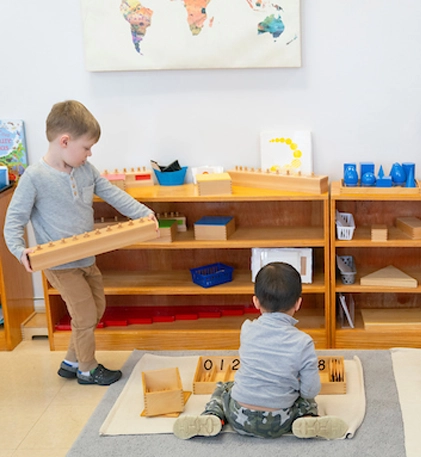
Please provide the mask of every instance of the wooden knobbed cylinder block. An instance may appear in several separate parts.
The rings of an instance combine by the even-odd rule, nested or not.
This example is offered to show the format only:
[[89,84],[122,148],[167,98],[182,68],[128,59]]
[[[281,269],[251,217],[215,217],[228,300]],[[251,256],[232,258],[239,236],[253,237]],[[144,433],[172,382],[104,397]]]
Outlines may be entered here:
[[59,242],[51,242],[35,247],[33,253],[29,254],[30,263],[33,271],[41,270],[64,264],[95,255],[107,252],[133,244],[154,239],[158,237],[156,229],[155,222],[144,218],[121,223],[102,229],[96,229],[92,231],[59,240]]

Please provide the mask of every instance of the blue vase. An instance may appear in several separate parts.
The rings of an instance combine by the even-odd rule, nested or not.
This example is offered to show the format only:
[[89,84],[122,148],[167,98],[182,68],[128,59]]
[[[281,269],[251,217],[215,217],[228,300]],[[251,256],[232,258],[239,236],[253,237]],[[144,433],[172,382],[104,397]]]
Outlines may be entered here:
[[345,186],[352,187],[354,187],[358,185],[358,175],[356,167],[356,164],[345,164],[344,169],[344,176],[343,178]]

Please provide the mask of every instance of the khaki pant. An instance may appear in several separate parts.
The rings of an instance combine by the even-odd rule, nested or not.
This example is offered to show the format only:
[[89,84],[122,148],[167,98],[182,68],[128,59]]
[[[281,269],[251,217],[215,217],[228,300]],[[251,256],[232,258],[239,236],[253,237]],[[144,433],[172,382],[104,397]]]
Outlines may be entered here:
[[72,362],[79,362],[79,369],[82,371],[88,371],[94,369],[98,364],[95,358],[95,337],[94,332],[97,325],[104,313],[106,304],[102,278],[102,274],[95,264],[89,267],[55,270],[45,270],[44,273],[51,285],[58,290],[62,298],[65,302],[71,319],[71,327],[72,331],[68,350],[65,358]]

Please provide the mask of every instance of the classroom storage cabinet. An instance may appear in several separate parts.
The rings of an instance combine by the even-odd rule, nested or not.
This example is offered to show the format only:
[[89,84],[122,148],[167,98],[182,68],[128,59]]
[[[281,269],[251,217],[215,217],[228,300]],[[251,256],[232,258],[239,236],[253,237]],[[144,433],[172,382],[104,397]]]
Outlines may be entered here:
[[[412,317],[421,312],[421,239],[414,239],[396,227],[396,219],[404,217],[421,217],[421,196],[419,187],[411,189],[399,188],[391,189],[366,188],[364,192],[360,189],[347,188],[346,192],[339,181],[331,184],[331,256],[330,263],[332,283],[331,288],[330,320],[332,324],[332,347],[343,349],[384,349],[396,346],[421,347],[421,323],[411,322]],[[376,272],[388,266],[393,266],[419,282],[417,287],[400,285],[398,280],[386,279],[380,285],[361,285],[361,278]],[[338,300],[339,294],[352,297],[355,307],[354,328],[342,328],[338,318],[339,305]],[[351,240],[338,239],[335,227],[335,215],[336,211],[353,214],[355,222],[355,230]],[[354,260],[356,269],[355,283],[344,284],[336,267],[336,255],[347,257],[351,255]],[[372,228],[387,227],[387,239],[372,240]]]
[[4,317],[4,323],[0,328],[0,350],[12,350],[22,341],[22,333],[21,324],[34,313],[34,307],[32,277],[9,251],[4,241],[3,232],[7,207],[12,197],[14,188],[12,187],[0,192],[0,226],[2,235],[0,242],[0,299]]
[[[303,285],[303,305],[297,317],[299,321],[298,327],[309,333],[314,338],[317,349],[330,347],[330,320],[334,313],[330,311],[329,282],[329,204],[328,193],[316,194],[267,190],[233,186],[233,194],[200,196],[194,184],[169,187],[153,186],[127,189],[128,193],[160,214],[178,213],[186,217],[187,230],[178,232],[174,240],[155,240],[138,244],[97,256],[97,263],[103,274],[108,310],[132,311],[139,316],[144,311],[155,310],[157,317],[152,323],[142,323],[141,316],[126,325],[117,317],[96,330],[97,348],[104,350],[116,349],[125,350],[137,349],[154,350],[185,349],[238,349],[241,323],[246,319],[258,317],[252,305],[253,285],[251,271],[251,248],[312,248],[313,283]],[[45,298],[51,350],[62,350],[67,347],[70,330],[59,330],[57,324],[66,318],[67,311],[59,293],[44,279]],[[207,215],[234,217],[236,230],[227,240],[194,240],[194,222]],[[192,281],[190,269],[219,262],[234,268],[232,281],[205,289]],[[105,202],[98,200],[94,204],[96,218],[113,218],[118,213]],[[167,312],[172,307],[178,314],[174,320],[160,319],[160,310]],[[198,309],[204,317],[193,317]],[[216,318],[215,310],[223,314]]]

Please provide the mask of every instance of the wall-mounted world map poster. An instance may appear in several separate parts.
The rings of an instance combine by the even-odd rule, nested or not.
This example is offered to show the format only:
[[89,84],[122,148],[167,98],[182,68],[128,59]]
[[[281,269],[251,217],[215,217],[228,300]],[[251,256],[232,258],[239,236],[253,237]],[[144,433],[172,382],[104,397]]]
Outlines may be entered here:
[[88,71],[115,71],[183,69],[262,68],[301,67],[300,8],[300,0],[82,0],[82,11],[86,64]]

